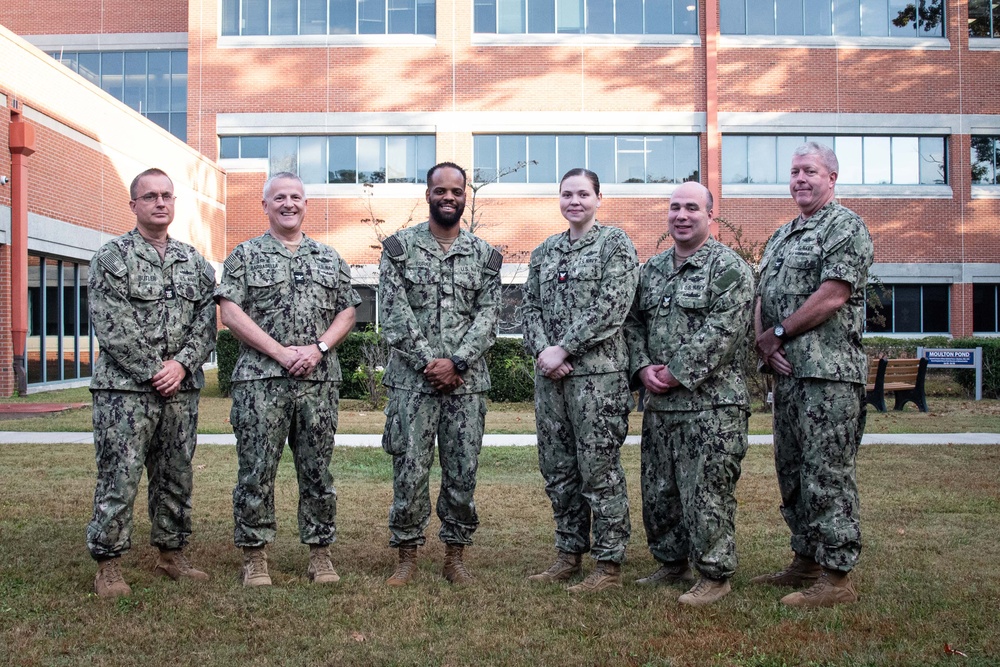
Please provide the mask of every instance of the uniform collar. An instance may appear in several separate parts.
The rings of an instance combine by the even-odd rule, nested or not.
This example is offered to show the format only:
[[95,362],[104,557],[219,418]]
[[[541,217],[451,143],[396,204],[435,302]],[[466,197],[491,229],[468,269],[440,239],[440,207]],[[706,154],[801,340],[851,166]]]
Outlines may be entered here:
[[[138,229],[134,228],[129,234],[132,238],[134,247],[138,256],[147,261],[155,265],[161,264],[161,260],[159,255],[155,248],[147,241],[142,236]],[[175,262],[183,262],[189,259],[188,253],[182,245],[174,239],[168,235],[166,248],[162,264],[164,268]]]
[[596,219],[593,225],[582,237],[571,243],[570,236],[570,230],[568,229],[564,233],[560,235],[556,247],[564,253],[578,250],[596,242],[600,238],[602,226]]
[[464,229],[460,229],[458,235],[447,252],[442,251],[439,243],[431,232],[429,226],[429,221],[424,221],[414,228],[416,233],[415,240],[416,245],[442,258],[455,254],[463,255],[472,253],[472,243],[471,239],[472,235]]
[[[285,247],[283,243],[271,234],[269,229],[260,238],[264,240],[260,249],[264,252],[275,254],[280,254],[290,258],[294,255]],[[295,254],[304,252],[307,253],[312,253],[316,251],[318,247],[318,243],[309,237],[303,232],[302,240]]]

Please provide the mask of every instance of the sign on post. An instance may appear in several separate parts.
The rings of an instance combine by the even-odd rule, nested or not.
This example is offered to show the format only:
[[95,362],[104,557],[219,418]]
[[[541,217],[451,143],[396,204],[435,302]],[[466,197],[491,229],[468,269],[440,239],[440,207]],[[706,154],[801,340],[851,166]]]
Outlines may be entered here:
[[928,369],[935,368],[955,368],[976,369],[976,400],[982,400],[982,347],[973,349],[929,348],[917,347],[917,358],[926,358]]

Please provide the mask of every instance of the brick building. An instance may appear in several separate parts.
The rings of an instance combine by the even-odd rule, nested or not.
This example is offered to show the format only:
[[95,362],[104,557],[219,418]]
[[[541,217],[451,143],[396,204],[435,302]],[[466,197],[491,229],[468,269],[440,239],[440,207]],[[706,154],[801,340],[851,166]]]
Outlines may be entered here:
[[266,173],[289,168],[304,177],[310,199],[306,233],[335,246],[352,262],[366,301],[358,320],[373,321],[378,235],[425,216],[423,172],[438,159],[466,165],[477,184],[475,215],[480,234],[507,251],[506,280],[523,281],[525,256],[542,238],[565,227],[556,198],[558,177],[570,167],[587,166],[601,175],[605,199],[599,218],[627,229],[644,260],[662,248],[668,196],[679,181],[699,179],[716,193],[716,213],[744,233],[744,240],[762,241],[797,212],[786,190],[789,153],[807,137],[832,144],[841,160],[838,198],[865,218],[873,234],[886,323],[879,331],[897,335],[998,333],[1000,276],[1000,8],[985,0],[834,0],[828,3],[785,0],[201,0],[137,4],[111,0],[20,0],[0,8],[1,23],[225,168],[225,228],[210,235],[224,241],[214,260],[267,225],[258,203]]

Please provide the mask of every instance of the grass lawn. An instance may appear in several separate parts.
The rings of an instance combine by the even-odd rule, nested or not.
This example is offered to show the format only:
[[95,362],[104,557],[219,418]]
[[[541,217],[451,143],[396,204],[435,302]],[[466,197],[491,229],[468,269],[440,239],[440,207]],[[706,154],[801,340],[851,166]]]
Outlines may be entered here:
[[[975,401],[965,398],[961,389],[940,371],[937,377],[928,380],[928,401],[931,411],[922,414],[911,403],[904,411],[881,414],[870,407],[866,433],[948,433],[1000,431],[1000,400]],[[76,432],[92,430],[92,416],[89,407],[60,413],[21,419],[4,419],[0,414],[0,431],[63,431]],[[206,434],[232,433],[229,417],[231,401],[219,394],[215,369],[206,373],[208,387],[202,392],[199,411],[199,432]],[[487,434],[519,434],[535,432],[534,409],[531,403],[492,403],[487,418]],[[338,433],[349,434],[381,433],[384,427],[384,415],[380,409],[373,410],[363,400],[342,400]],[[3,399],[8,402],[45,402],[90,403],[91,397],[86,387],[33,394],[15,399]],[[771,432],[771,414],[760,409],[750,417],[750,434],[767,434]],[[634,412],[630,416],[630,435],[640,435],[642,414]]]
[[[334,464],[339,496],[339,538],[332,551],[342,579],[336,586],[318,587],[306,583],[307,550],[297,540],[295,480],[288,451],[282,461],[277,488],[279,537],[270,550],[274,588],[246,591],[238,583],[239,554],[232,545],[231,494],[236,465],[233,447],[202,446],[197,453],[192,559],[214,577],[205,584],[154,579],[143,484],[136,507],[135,547],[124,559],[124,572],[135,594],[116,601],[99,600],[89,592],[95,568],[82,543],[94,486],[93,450],[88,446],[0,445],[0,665],[291,665],[687,665],[776,667],[787,665],[995,665],[1000,663],[1000,570],[995,566],[1000,518],[1000,446],[863,447],[858,460],[865,546],[855,579],[862,600],[853,606],[807,612],[783,608],[778,601],[785,591],[748,585],[751,576],[781,567],[789,559],[788,536],[778,512],[778,498],[769,447],[751,447],[739,486],[738,540],[741,562],[732,594],[712,608],[689,609],[675,602],[682,589],[643,589],[630,582],[655,568],[645,544],[638,501],[639,449],[631,445],[622,450],[632,499],[633,533],[624,589],[578,598],[556,585],[528,585],[525,576],[547,566],[552,556],[552,522],[533,448],[486,448],[482,455],[477,496],[481,525],[467,558],[478,583],[460,590],[440,578],[443,549],[436,539],[438,523],[432,518],[415,585],[392,591],[382,583],[392,570],[395,552],[386,547],[391,461],[380,449],[337,449]],[[946,643],[969,656],[947,655]]]

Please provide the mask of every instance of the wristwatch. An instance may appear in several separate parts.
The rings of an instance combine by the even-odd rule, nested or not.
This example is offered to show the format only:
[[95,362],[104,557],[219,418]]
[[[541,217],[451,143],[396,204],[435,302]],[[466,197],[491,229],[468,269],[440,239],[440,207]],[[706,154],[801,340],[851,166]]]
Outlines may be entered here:
[[774,326],[774,335],[780,340],[787,340],[788,336],[785,329],[782,324],[778,324]]
[[328,352],[330,348],[326,343],[321,340],[317,340],[315,344],[323,355],[324,355]]
[[463,359],[457,356],[453,356],[449,358],[455,366],[456,371],[461,374],[467,371],[469,367],[467,362]]

